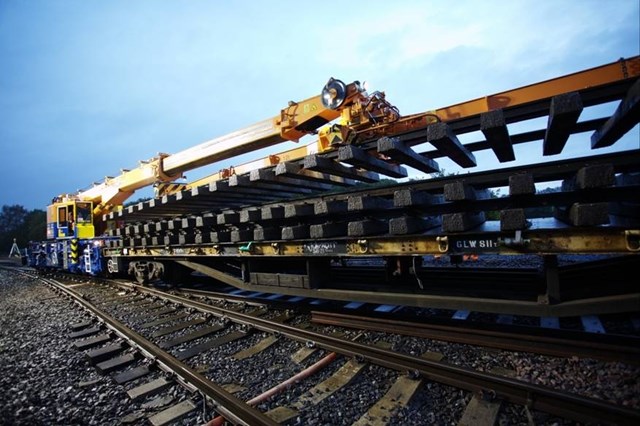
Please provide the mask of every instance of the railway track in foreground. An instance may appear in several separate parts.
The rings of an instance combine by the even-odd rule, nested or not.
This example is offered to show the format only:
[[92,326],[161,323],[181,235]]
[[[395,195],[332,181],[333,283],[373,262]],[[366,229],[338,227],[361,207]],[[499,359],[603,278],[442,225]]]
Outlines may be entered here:
[[[335,372],[345,383],[333,392],[347,389],[350,382],[344,375],[355,377],[364,365],[373,366],[393,377],[386,393],[360,413],[361,422],[374,418],[389,417],[392,413],[381,406],[400,408],[399,404],[389,404],[390,400],[408,402],[428,382],[434,382],[482,397],[472,398],[476,405],[501,401],[543,411],[560,418],[584,422],[597,422],[615,424],[634,424],[640,417],[640,412],[603,401],[453,365],[418,356],[404,354],[352,340],[358,335],[335,336],[287,323],[296,319],[270,318],[260,306],[223,302],[213,303],[174,295],[152,289],[135,286],[127,291],[121,289],[99,296],[95,294],[96,286],[84,283],[67,285],[47,279],[50,284],[101,319],[105,327],[121,338],[128,340],[127,345],[135,349],[188,388],[202,395],[212,419],[221,422],[223,418],[238,424],[274,424],[274,418],[282,422],[311,408],[304,404],[328,398],[331,394],[313,393],[322,387],[322,383],[310,388],[307,397],[290,400],[288,404],[270,408],[265,400],[296,382],[305,383],[298,374],[311,368],[320,368],[338,358],[344,365]],[[251,345],[229,355],[233,356],[244,351],[243,360],[264,354],[267,349],[260,349],[267,339],[287,343],[289,349],[297,345],[299,350],[318,351],[314,363],[277,383],[264,379],[272,385],[250,398],[239,398],[207,378],[210,368],[201,374],[197,363],[202,361],[202,355],[212,349],[225,347],[224,342],[216,345],[215,340],[232,333],[243,336],[226,342],[247,340]],[[204,319],[198,323],[186,316],[169,326],[178,331],[180,322],[192,321],[191,325],[181,328],[189,331],[181,335],[160,332],[159,327],[170,327],[159,324],[146,336],[129,328],[138,329],[142,320],[147,324],[169,318],[182,311]],[[203,334],[199,340],[190,340],[186,337],[197,335],[198,329],[191,326],[218,328],[218,332]],[[116,317],[138,318],[138,325],[123,325]],[[266,410],[266,414],[247,402],[256,399],[260,395],[268,395],[253,403]],[[179,355],[197,348],[192,358]],[[153,341],[154,337],[169,336],[170,340]],[[111,309],[121,312],[117,315],[103,312]],[[163,315],[157,310],[173,310]],[[251,391],[246,390],[239,395],[250,395]],[[92,291],[81,295],[80,289]],[[167,345],[169,341],[183,343]],[[163,351],[160,346],[169,347]]]
[[361,331],[365,330],[494,348],[563,357],[574,356],[635,364],[640,364],[640,334],[635,326],[638,319],[634,313],[624,316],[617,315],[613,323],[607,325],[607,331],[598,316],[585,316],[578,318],[589,327],[580,329],[560,328],[560,318],[517,317],[510,315],[492,315],[477,313],[482,319],[468,319],[473,314],[469,311],[440,311],[417,309],[405,306],[365,304],[360,302],[345,302],[317,299],[287,298],[278,294],[234,290],[229,293],[189,288],[170,291],[187,298],[199,298],[210,299],[223,298],[237,302],[267,304],[273,308],[308,313],[310,322],[317,325],[328,325]]

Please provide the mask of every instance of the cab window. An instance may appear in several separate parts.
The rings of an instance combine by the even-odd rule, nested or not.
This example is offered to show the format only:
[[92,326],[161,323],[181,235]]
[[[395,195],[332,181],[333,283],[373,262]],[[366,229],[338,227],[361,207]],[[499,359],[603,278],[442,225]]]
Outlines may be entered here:
[[58,222],[59,226],[68,226],[67,211],[66,205],[58,208]]
[[91,203],[76,203],[76,219],[77,223],[91,223]]

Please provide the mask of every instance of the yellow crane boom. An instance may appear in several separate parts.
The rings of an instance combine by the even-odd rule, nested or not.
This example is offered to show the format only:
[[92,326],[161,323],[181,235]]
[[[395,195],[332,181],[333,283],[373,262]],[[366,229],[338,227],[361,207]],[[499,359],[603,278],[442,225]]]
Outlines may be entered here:
[[[53,212],[47,223],[60,222],[60,214],[73,216],[75,208],[68,203],[82,202],[91,203],[93,215],[103,215],[117,208],[138,189],[155,184],[170,183],[182,177],[184,172],[249,152],[286,141],[297,141],[305,135],[318,133],[318,140],[310,144],[235,167],[236,173],[298,159],[312,153],[332,150],[341,145],[363,140],[398,134],[425,127],[436,121],[448,121],[476,115],[488,111],[547,98],[569,90],[577,90],[612,83],[625,78],[640,75],[640,57],[633,57],[583,71],[447,107],[402,117],[396,108],[387,101],[383,92],[375,92],[369,96],[358,81],[348,84],[331,78],[323,88],[321,94],[298,102],[291,101],[277,116],[256,123],[226,135],[218,137],[174,154],[159,154],[150,160],[141,162],[135,169],[124,170],[116,177],[108,177],[91,188],[72,195],[64,194],[56,198],[48,210]],[[195,184],[227,178],[232,171],[226,170],[199,180]],[[60,212],[58,203],[66,203],[66,211]],[[340,124],[323,126],[340,117]]]
[[321,94],[299,102],[289,102],[288,106],[282,109],[279,115],[259,122],[231,133],[208,141],[174,154],[161,154],[147,161],[141,161],[136,169],[124,170],[118,177],[106,177],[104,181],[74,195],[65,194],[58,197],[58,201],[78,200],[92,202],[94,216],[107,213],[120,205],[138,189],[157,183],[171,182],[183,176],[184,172],[248,152],[286,141],[297,141],[305,135],[315,133],[317,128],[339,117],[342,109],[347,107],[357,100],[366,97],[365,91],[357,81],[347,85],[337,80],[330,79]]

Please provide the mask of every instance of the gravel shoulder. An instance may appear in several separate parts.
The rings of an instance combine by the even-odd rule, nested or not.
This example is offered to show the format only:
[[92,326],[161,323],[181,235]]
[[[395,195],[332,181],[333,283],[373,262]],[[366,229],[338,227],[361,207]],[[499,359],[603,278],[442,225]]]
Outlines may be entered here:
[[0,425],[102,425],[121,424],[119,419],[132,409],[124,389],[114,384],[108,376],[100,376],[84,358],[81,351],[76,350],[68,338],[69,326],[81,318],[76,309],[71,309],[71,304],[43,285],[35,283],[32,279],[22,277],[0,269]]

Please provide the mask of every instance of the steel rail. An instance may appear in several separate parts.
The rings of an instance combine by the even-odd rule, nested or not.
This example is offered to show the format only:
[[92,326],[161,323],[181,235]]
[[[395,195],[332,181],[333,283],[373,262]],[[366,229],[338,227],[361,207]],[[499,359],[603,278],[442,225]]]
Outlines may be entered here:
[[[311,310],[311,318],[314,323],[398,334],[431,339],[517,351],[564,357],[575,356],[588,357],[609,361],[619,361],[635,365],[640,364],[640,337],[589,333],[572,330],[560,330],[542,329],[530,326],[512,325],[489,326],[481,325],[453,324],[456,320],[447,321],[443,319],[435,323],[347,314],[336,312]],[[223,293],[211,293],[204,290],[180,289],[180,292],[188,296],[205,297],[220,300],[228,297]],[[228,295],[233,301],[264,306],[264,303],[258,303],[247,297]],[[285,308],[291,307],[286,303],[275,303]],[[270,306],[274,306],[274,301],[270,301]]]
[[[464,175],[464,181],[475,188],[479,189],[508,186],[510,177],[521,172],[527,172],[532,174],[536,183],[560,180],[570,177],[587,164],[592,165],[609,165],[613,166],[615,173],[637,172],[640,161],[640,150],[632,149],[627,151],[587,156],[563,160],[509,167],[485,171],[478,171],[470,173]],[[311,203],[322,201],[345,200],[349,197],[365,195],[383,197],[393,196],[395,191],[406,189],[436,193],[440,193],[445,184],[461,180],[461,175],[452,175],[415,181],[399,182],[385,186],[344,188],[339,191],[315,194],[296,199],[296,203],[304,202]],[[117,219],[132,222],[151,217],[157,207],[149,207],[139,211],[121,211]],[[283,200],[277,200],[263,203],[247,203],[247,206],[252,205],[269,206],[282,204]],[[175,198],[160,206],[164,208],[181,206],[180,201]],[[193,213],[203,209],[188,209],[183,213]],[[545,194],[536,194],[530,197],[535,200],[542,200],[538,197]],[[513,197],[506,197],[506,201],[513,202]],[[625,196],[624,189],[620,189],[621,195]],[[528,202],[526,206],[532,206],[536,204]],[[436,210],[443,207],[442,204],[435,207]],[[207,199],[206,191],[203,195],[206,201]]]
[[137,291],[158,296],[218,316],[224,317],[241,324],[303,342],[313,342],[324,349],[348,356],[358,357],[383,367],[415,374],[431,380],[473,392],[484,392],[514,403],[580,422],[599,422],[605,424],[632,425],[640,424],[640,411],[619,406],[605,401],[560,391],[512,379],[489,374],[462,367],[432,361],[333,337],[236,312],[230,311],[153,289],[134,285]]
[[[236,303],[250,306],[265,307],[266,303],[243,296],[229,294],[222,292],[209,291],[192,288],[181,288],[176,290],[188,296],[199,297],[206,297],[215,301]],[[98,281],[107,285],[117,283],[118,286],[124,286],[133,289],[133,283],[126,281],[119,281],[111,279],[102,279],[93,277]],[[273,301],[269,301],[270,306],[274,305]],[[169,289],[166,291],[173,291],[174,289]]]
[[[616,343],[602,341],[599,337],[620,337],[622,336],[588,335],[584,332],[577,332],[565,333],[561,330],[546,330],[550,335],[493,330],[489,329],[397,320],[387,318],[371,317],[319,311],[311,311],[312,322],[322,324],[400,334],[418,337],[518,351],[522,351],[564,357],[575,355],[613,361],[621,361],[633,364],[640,364],[640,338],[627,338],[624,342]],[[504,327],[510,330],[520,328],[529,331],[541,331],[530,327],[520,326]],[[588,337],[592,340],[578,340],[578,336]]]
[[156,362],[173,372],[185,382],[199,390],[213,401],[215,405],[215,409],[227,419],[237,424],[252,426],[257,425],[277,425],[278,423],[223,389],[158,347],[150,341],[134,331],[128,328],[111,316],[103,312],[81,295],[63,285],[55,280],[39,277],[42,281],[64,293],[74,301],[97,317],[116,333]]

